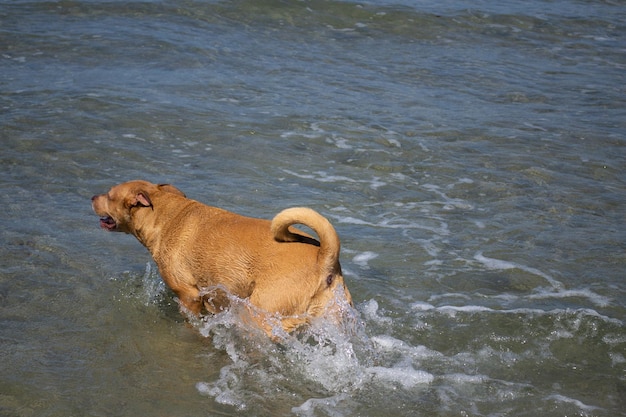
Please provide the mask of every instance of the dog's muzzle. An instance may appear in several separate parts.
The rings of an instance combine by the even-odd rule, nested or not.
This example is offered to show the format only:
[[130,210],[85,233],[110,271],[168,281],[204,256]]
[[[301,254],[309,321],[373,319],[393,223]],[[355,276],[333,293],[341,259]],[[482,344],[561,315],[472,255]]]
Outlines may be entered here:
[[112,217],[108,216],[100,218],[100,227],[108,231],[115,231],[117,227],[117,225],[115,221]]
[[100,219],[100,227],[108,231],[115,231],[117,228],[117,223],[112,217],[107,214],[101,215],[96,208],[96,201],[100,195],[95,195],[91,198],[92,202],[92,208],[95,213],[101,216]]

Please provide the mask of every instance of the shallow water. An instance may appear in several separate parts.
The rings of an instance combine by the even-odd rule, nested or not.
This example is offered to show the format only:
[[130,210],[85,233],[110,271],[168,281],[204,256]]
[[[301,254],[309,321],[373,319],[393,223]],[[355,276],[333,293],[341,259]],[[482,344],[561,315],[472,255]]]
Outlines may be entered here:
[[[618,416],[626,411],[626,254],[626,99],[626,6],[612,1],[449,2],[355,1],[0,1],[0,116],[2,145],[0,295],[0,416],[226,415],[369,416]],[[342,240],[342,267],[356,304],[347,328],[338,329],[323,322],[276,345],[238,322],[237,309],[188,326],[145,249],[132,237],[100,231],[89,198],[114,184],[136,178],[175,184],[192,198],[244,214],[268,218],[287,206],[307,205],[331,219]]]

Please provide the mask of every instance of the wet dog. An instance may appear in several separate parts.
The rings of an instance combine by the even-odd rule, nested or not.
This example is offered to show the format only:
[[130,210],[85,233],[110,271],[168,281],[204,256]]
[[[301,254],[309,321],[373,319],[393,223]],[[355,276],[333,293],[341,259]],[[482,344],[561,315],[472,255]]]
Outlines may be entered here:
[[[352,305],[351,296],[344,282],[339,261],[340,241],[333,227],[326,218],[310,208],[289,208],[276,215],[272,221],[246,217],[186,198],[185,194],[171,185],[137,180],[115,185],[106,194],[92,196],[92,209],[101,218],[100,225],[104,230],[123,232],[134,235],[150,252],[159,269],[161,277],[177,296],[182,309],[196,316],[204,312],[217,313],[228,307],[230,294],[249,301],[255,308],[251,318],[270,335],[274,332],[269,318],[277,318],[286,333],[308,323],[314,316],[339,316],[342,312],[336,301],[337,294],[343,298],[343,302]],[[293,224],[302,224],[312,229],[320,240],[294,228]]]

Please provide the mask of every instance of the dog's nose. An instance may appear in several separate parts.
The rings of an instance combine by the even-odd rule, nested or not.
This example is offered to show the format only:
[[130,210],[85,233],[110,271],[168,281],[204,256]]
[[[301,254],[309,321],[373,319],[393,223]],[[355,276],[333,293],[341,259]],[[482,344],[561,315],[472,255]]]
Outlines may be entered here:
[[93,202],[97,197],[97,195],[95,195],[91,197],[91,201]]

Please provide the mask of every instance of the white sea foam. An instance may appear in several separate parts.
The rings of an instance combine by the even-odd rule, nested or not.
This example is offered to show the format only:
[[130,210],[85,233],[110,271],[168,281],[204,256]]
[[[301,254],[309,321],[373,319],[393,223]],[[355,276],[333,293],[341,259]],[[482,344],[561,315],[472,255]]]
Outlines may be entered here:
[[405,347],[406,345],[404,342],[391,336],[385,335],[380,335],[372,337],[372,341],[375,345],[383,350],[390,351],[400,347]]
[[426,311],[435,309],[435,306],[431,304],[422,302],[415,302],[410,305],[411,310],[422,311]]
[[301,132],[287,131],[289,132],[285,132],[280,135],[281,138],[290,138],[295,136],[297,137],[301,137],[309,139],[315,139],[320,137],[321,135],[318,133],[307,133]]
[[441,353],[430,349],[423,345],[413,346],[401,340],[388,335],[379,335],[375,336],[372,336],[371,341],[379,353],[401,353],[406,358],[410,358],[417,361],[420,361],[428,358],[441,357]]
[[340,223],[352,224],[363,225],[373,225],[372,223],[364,221],[364,220],[348,216],[342,216],[340,217],[334,216],[337,217]]
[[379,306],[376,300],[372,299],[365,302],[361,305],[361,310],[362,312],[368,320],[381,324],[391,324],[392,319],[387,317],[381,316],[378,311],[379,310]]
[[451,317],[455,317],[458,312],[467,313],[494,312],[494,310],[490,308],[482,306],[474,305],[467,305],[463,306],[442,306],[438,308],[439,311],[448,315]]
[[[396,229],[406,230],[411,229],[425,230],[431,232],[437,236],[446,236],[450,234],[447,223],[442,221],[440,222],[438,227],[431,226],[403,219],[393,218],[388,219],[384,218],[378,222],[374,222],[365,220],[351,216],[333,214],[332,217],[339,223],[369,226],[377,228]],[[429,244],[433,241],[422,239],[414,239],[414,241]],[[437,248],[436,253],[440,252]]]
[[474,210],[474,205],[464,200],[450,197],[444,192],[442,191],[440,186],[432,184],[422,184],[422,188],[423,188],[435,194],[440,196],[443,202],[443,208],[446,210],[460,209],[467,210]]
[[609,353],[609,356],[611,360],[612,364],[612,366],[622,365],[622,364],[626,363],[626,359],[623,354],[617,353]]
[[397,384],[406,389],[411,389],[418,385],[430,384],[434,379],[433,375],[424,371],[416,370],[409,366],[405,366],[403,367],[394,368],[378,367],[374,367],[368,368],[368,371],[374,375],[374,377],[382,381]]
[[380,177],[373,177],[368,180],[357,180],[349,177],[338,175],[331,175],[324,171],[317,171],[309,173],[300,173],[285,169],[281,170],[290,175],[300,178],[313,180],[324,183],[342,183],[340,182],[368,184],[372,189],[376,189],[387,184],[386,182],[380,180]]
[[[604,315],[603,315],[592,309],[585,308],[573,309],[556,309],[546,310],[535,308],[529,308],[499,309],[478,305],[465,305],[461,306],[447,305],[434,306],[433,304],[418,301],[410,304],[410,309],[418,313],[427,312],[435,312],[454,317],[459,313],[470,314],[490,313],[491,314],[507,314],[533,316],[562,316],[564,315],[586,317],[594,317],[604,322],[622,326],[624,321]],[[429,300],[433,300],[443,298],[432,296]],[[569,337],[564,332],[563,337]],[[556,330],[555,335],[559,334]],[[623,340],[619,339],[621,344]]]
[[490,378],[484,375],[470,375],[464,374],[457,373],[453,374],[444,375],[442,378],[453,383],[458,384],[464,384],[468,383],[475,384],[481,384],[486,382],[490,380]]
[[237,386],[240,380],[238,376],[238,372],[234,371],[237,367],[241,368],[241,364],[222,367],[220,374],[220,378],[216,381],[212,383],[203,382],[199,382],[195,385],[198,392],[202,394],[212,396],[219,403],[233,406],[239,410],[245,410],[247,407],[245,402],[241,399],[237,390]]
[[354,146],[350,145],[348,139],[347,139],[339,137],[338,138],[330,139],[325,140],[329,143],[334,143],[338,148],[343,149],[352,149],[353,147]]
[[546,400],[551,400],[557,402],[566,403],[571,404],[577,407],[581,410],[585,412],[591,412],[595,410],[601,409],[600,407],[592,406],[586,404],[576,399],[571,398],[558,394],[555,394],[545,397]]
[[469,295],[461,293],[444,293],[442,294],[434,294],[429,297],[429,301],[436,301],[442,299],[447,299],[452,298],[463,299],[468,300],[472,298]]
[[612,346],[618,345],[621,344],[626,344],[626,333],[624,334],[612,334],[604,335],[602,339],[603,342]]
[[568,298],[586,298],[594,304],[600,307],[607,307],[610,303],[610,298],[597,294],[590,290],[586,289],[579,289],[577,290],[544,291],[538,293],[529,295],[528,298],[533,299],[545,299]]
[[478,251],[474,256],[474,259],[482,264],[489,269],[496,270],[500,270],[519,269],[537,276],[544,278],[553,288],[558,289],[563,288],[563,284],[549,275],[537,269],[520,264],[508,261],[485,257],[482,252]]
[[337,410],[337,406],[348,399],[348,395],[344,393],[325,398],[310,398],[301,405],[297,407],[293,407],[291,411],[298,416],[318,416],[318,410],[331,417],[340,417],[345,415],[338,411]]
[[369,251],[365,251],[358,254],[353,257],[353,262],[363,268],[369,268],[368,262],[380,256],[377,253]]

